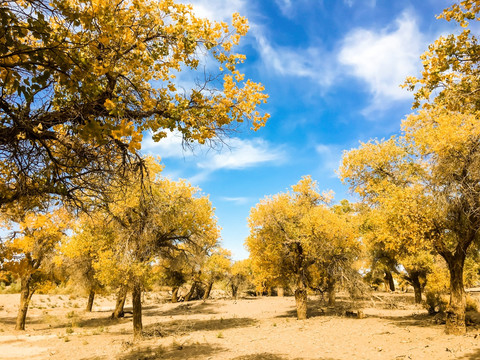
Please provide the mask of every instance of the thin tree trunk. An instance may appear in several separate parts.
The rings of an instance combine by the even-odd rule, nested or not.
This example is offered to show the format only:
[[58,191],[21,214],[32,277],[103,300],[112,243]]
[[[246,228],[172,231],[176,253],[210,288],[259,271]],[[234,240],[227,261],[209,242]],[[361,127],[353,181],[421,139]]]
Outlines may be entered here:
[[233,299],[237,299],[238,291],[238,286],[236,286],[236,285],[232,283],[231,286],[232,293],[232,297]]
[[284,287],[280,287],[282,286],[278,287],[277,288],[277,296],[280,297],[284,297]]
[[445,330],[447,334],[461,335],[466,333],[465,315],[466,301],[466,296],[463,281],[463,273],[465,254],[458,251],[455,255],[450,258],[448,264],[450,275],[450,302],[447,311],[446,328]]
[[307,291],[303,279],[298,279],[297,283],[297,287],[295,291],[295,295],[297,314],[297,318],[298,320],[302,320],[307,319]]
[[142,323],[142,306],[141,297],[142,293],[140,280],[135,278],[132,293],[133,317],[133,328],[134,338],[137,339],[142,337],[142,332],[143,328]]
[[385,276],[384,278],[388,287],[392,292],[395,291],[395,285],[392,274],[389,270],[386,270],[385,272]]
[[126,299],[127,293],[127,287],[126,285],[122,285],[119,290],[117,297],[115,309],[111,316],[112,319],[117,319],[121,317],[124,317],[124,307]]
[[203,300],[207,300],[209,297],[213,286],[213,282],[209,282],[205,291],[203,298]]
[[189,291],[186,295],[184,299],[185,302],[190,301],[190,300],[194,293],[197,286],[197,282],[195,281],[194,281],[191,286],[190,290]]
[[28,275],[21,278],[21,287],[20,302],[20,306],[17,315],[15,330],[25,330],[26,317],[28,309],[29,303],[34,292],[30,287],[31,283],[31,275]]
[[333,306],[335,305],[336,295],[335,287],[336,283],[335,279],[334,279],[329,276],[327,280],[327,284],[328,302],[328,306]]
[[297,288],[295,291],[295,295],[297,314],[297,318],[298,320],[302,320],[307,319],[307,293],[306,289],[302,288],[304,289]]
[[94,299],[95,295],[95,292],[92,288],[89,293],[89,295],[86,310],[87,312],[91,312],[93,307]]
[[420,282],[419,277],[417,273],[411,273],[413,274],[409,277],[411,278],[411,283],[414,290],[415,303],[417,304],[421,304],[422,300],[422,288]]
[[171,302],[173,303],[177,303],[178,301],[178,295],[179,287],[173,287],[172,290],[172,297]]

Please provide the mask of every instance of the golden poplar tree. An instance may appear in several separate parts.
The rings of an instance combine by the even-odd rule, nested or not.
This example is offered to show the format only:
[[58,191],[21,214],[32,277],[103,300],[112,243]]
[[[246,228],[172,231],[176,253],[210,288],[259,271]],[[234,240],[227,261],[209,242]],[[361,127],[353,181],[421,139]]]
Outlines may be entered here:
[[[211,141],[242,122],[249,122],[255,130],[264,125],[268,115],[259,113],[257,107],[266,100],[262,85],[245,78],[237,68],[246,58],[233,50],[248,30],[247,19],[233,13],[231,25],[199,18],[194,13],[191,6],[168,0],[123,1],[119,0],[13,0],[2,3],[0,22],[0,148],[0,206],[36,196],[53,194],[65,200],[73,200],[76,206],[108,186],[109,180],[120,175],[118,168],[142,161],[137,155],[144,130],[152,132],[154,141],[159,141],[170,131],[179,131],[186,143]],[[176,78],[179,71],[190,74],[196,85],[185,90]],[[201,62],[207,58],[213,63],[207,66]]]

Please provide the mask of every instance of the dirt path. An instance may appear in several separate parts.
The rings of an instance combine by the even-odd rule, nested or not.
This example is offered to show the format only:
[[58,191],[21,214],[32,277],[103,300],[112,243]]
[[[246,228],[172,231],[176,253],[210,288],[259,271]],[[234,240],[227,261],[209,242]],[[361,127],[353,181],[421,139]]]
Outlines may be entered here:
[[[113,296],[96,300],[93,314],[81,311],[87,300],[80,298],[71,300],[66,296],[54,296],[40,295],[34,297],[33,306],[29,311],[26,333],[13,331],[18,295],[0,295],[0,359],[118,359],[122,360],[139,359],[233,359],[238,360],[329,359],[334,360],[357,359],[480,359],[480,331],[476,328],[470,328],[466,336],[448,336],[443,333],[443,326],[433,324],[431,319],[422,308],[411,305],[401,305],[406,295],[388,295],[387,301],[364,304],[365,319],[345,317],[342,308],[331,309],[324,307],[321,301],[313,298],[310,302],[312,309],[309,320],[297,321],[294,316],[294,299],[290,297],[281,298],[269,297],[237,300],[214,300],[175,304],[163,303],[159,296],[151,294],[146,296],[144,307],[144,325],[146,338],[133,344],[131,333],[131,317],[114,322],[108,318],[114,303]],[[397,304],[395,309],[384,308]]]

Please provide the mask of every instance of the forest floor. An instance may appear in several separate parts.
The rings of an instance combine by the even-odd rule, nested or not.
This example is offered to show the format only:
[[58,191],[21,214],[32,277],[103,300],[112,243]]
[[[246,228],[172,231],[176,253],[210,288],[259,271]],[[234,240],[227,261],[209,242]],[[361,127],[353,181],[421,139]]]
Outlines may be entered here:
[[[327,360],[360,359],[465,359],[480,359],[480,326],[469,326],[466,336],[444,335],[444,326],[436,324],[423,308],[413,304],[413,294],[396,294],[376,293],[372,300],[354,304],[341,297],[335,308],[328,308],[319,297],[309,297],[309,319],[299,322],[295,317],[295,301],[293,297],[263,297],[234,300],[222,299],[171,304],[158,294],[148,292],[144,298],[143,321],[146,338],[133,342],[131,314],[120,320],[109,319],[116,299],[112,296],[95,298],[94,312],[88,313],[82,310],[86,304],[86,298],[74,298],[67,295],[34,295],[28,314],[26,331],[13,331],[19,294],[0,294],[0,359],[66,359],[71,360],[116,359],[120,360],[153,359],[186,359],[283,360],[322,359]],[[362,319],[345,316],[345,309],[358,310],[360,306],[366,317]]]

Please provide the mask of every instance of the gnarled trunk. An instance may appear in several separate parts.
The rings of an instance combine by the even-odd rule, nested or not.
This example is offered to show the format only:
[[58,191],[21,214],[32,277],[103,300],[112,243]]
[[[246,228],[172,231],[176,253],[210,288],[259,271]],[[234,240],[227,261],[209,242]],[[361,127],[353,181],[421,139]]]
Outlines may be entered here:
[[307,292],[305,288],[297,288],[295,291],[296,308],[297,312],[297,318],[298,320],[302,320],[307,319]]
[[410,277],[412,286],[414,290],[415,303],[417,304],[421,304],[422,300],[422,288],[420,283],[419,276],[417,273],[412,273]]
[[327,279],[327,284],[328,302],[328,306],[334,306],[335,304],[336,297],[336,293],[335,289],[336,281],[335,279],[329,276]]
[[190,300],[194,293],[198,284],[196,283],[198,282],[194,281],[191,286],[190,290],[189,290],[184,299],[185,302],[190,301]]
[[93,307],[94,300],[95,294],[95,292],[92,288],[89,293],[88,301],[87,303],[86,310],[87,312],[91,312]]
[[395,285],[391,271],[387,270],[385,270],[385,275],[384,277],[386,284],[390,290],[391,292],[395,291]]
[[213,282],[209,282],[205,291],[203,298],[203,300],[207,300],[209,297],[213,286]]
[[297,318],[298,320],[302,320],[307,319],[307,292],[304,280],[303,280],[302,276],[299,277],[301,278],[297,280],[297,287],[295,291],[295,297],[297,314]]
[[127,293],[127,287],[126,285],[122,285],[119,290],[117,297],[115,309],[111,316],[112,319],[117,319],[121,317],[124,317],[124,307],[126,299]]
[[25,330],[26,317],[28,309],[29,303],[34,292],[31,288],[31,284],[32,280],[31,275],[28,275],[21,278],[21,287],[20,302],[20,306],[17,315],[15,330]]
[[463,273],[465,254],[458,252],[447,261],[450,274],[450,302],[447,309],[446,328],[445,330],[447,334],[461,335],[466,333],[466,328],[465,319],[466,297],[463,281]]
[[140,280],[135,278],[132,291],[133,318],[133,330],[134,338],[137,339],[142,337],[142,332],[143,328],[142,321],[142,307],[141,296],[142,292]]
[[177,303],[178,301],[178,297],[179,287],[173,287],[172,290],[172,295],[171,302],[173,303]]
[[[232,283],[231,286],[232,293],[232,297],[233,299],[237,299],[238,295],[238,287],[237,285]],[[258,293],[257,291],[257,295],[258,297]]]

